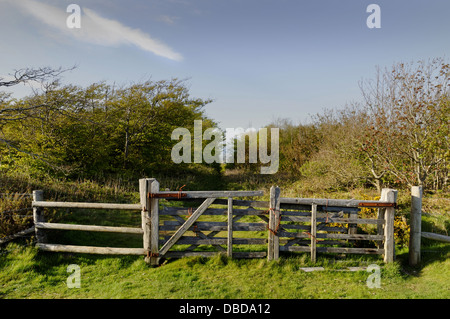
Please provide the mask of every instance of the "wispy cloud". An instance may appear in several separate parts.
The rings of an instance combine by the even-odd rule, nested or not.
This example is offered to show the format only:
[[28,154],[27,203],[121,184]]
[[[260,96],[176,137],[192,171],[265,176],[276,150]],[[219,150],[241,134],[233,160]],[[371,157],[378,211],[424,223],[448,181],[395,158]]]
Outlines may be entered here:
[[94,11],[82,6],[81,28],[77,29],[69,29],[66,24],[66,19],[70,14],[65,11],[66,8],[57,7],[34,0],[3,0],[19,8],[31,16],[44,23],[60,31],[81,41],[106,46],[114,46],[128,44],[136,46],[141,49],[172,60],[179,61],[183,59],[182,55],[174,51],[169,46],[158,40],[153,38],[147,33],[140,30],[129,27],[116,20],[106,18],[101,16]]
[[176,23],[176,19],[177,20],[180,18],[175,16],[161,15],[158,20],[163,22],[169,25],[172,25]]

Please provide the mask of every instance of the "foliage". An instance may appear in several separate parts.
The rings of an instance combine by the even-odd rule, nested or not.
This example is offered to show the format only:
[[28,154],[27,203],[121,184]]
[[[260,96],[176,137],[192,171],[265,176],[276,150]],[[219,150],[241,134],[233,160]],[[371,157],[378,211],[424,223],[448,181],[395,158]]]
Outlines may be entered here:
[[363,143],[363,150],[372,161],[377,162],[380,169],[393,175],[397,181],[408,186],[419,185],[428,186],[432,185],[431,178],[438,178],[433,181],[435,188],[442,187],[448,178],[448,164],[450,159],[449,123],[449,93],[450,65],[442,59],[434,59],[428,62],[422,61],[408,64],[398,63],[389,70],[382,72],[378,71],[375,80],[365,83],[361,86],[364,99],[364,107],[367,113],[367,126],[366,137]]
[[158,171],[180,170],[186,168],[185,164],[174,165],[171,160],[171,148],[175,142],[170,139],[173,130],[178,127],[192,128],[195,119],[203,119],[204,129],[215,126],[214,122],[203,115],[203,107],[211,101],[191,97],[184,82],[176,79],[153,82],[148,81],[119,88],[105,83],[95,83],[85,88],[72,85],[61,86],[57,82],[46,88],[45,92],[16,101],[6,101],[14,104],[16,108],[26,109],[34,105],[42,106],[34,109],[32,114],[26,114],[19,120],[7,123],[3,127],[3,134],[10,143],[2,146],[0,152],[4,163],[15,170],[26,169],[33,174],[48,173],[52,176],[101,179],[110,176],[146,176]]
[[281,119],[269,124],[280,128],[280,172],[289,174],[295,179],[302,178],[307,183],[331,190],[350,189],[354,187],[373,186],[380,192],[382,187],[409,187],[413,185],[422,185],[425,189],[444,190],[448,187],[450,155],[449,125],[450,103],[449,87],[450,65],[440,57],[432,60],[406,64],[398,63],[383,71],[378,69],[375,78],[361,83],[362,102],[355,102],[335,110],[326,110],[313,116],[310,124],[293,125],[290,121]]
[[26,228],[31,226],[32,222],[31,206],[31,202],[30,197],[22,194],[14,194],[2,193],[0,196],[0,238],[16,233],[25,229]]

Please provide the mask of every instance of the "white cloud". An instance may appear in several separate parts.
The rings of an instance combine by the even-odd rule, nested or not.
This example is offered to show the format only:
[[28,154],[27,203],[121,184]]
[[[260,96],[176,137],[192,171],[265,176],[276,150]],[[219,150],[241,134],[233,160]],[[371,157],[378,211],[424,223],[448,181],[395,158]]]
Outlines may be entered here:
[[168,46],[162,42],[153,38],[148,34],[138,29],[134,29],[125,25],[118,21],[102,17],[92,10],[84,7],[82,8],[81,25],[81,29],[71,29],[67,27],[66,21],[70,14],[63,9],[46,4],[33,0],[3,0],[18,7],[41,22],[55,28],[69,36],[74,37],[80,41],[101,45],[112,46],[127,44],[135,45],[141,49],[172,60],[179,61],[183,59],[182,55],[174,51]]
[[169,25],[172,25],[176,23],[176,19],[177,20],[180,18],[175,16],[161,15],[158,19],[158,20],[163,22]]

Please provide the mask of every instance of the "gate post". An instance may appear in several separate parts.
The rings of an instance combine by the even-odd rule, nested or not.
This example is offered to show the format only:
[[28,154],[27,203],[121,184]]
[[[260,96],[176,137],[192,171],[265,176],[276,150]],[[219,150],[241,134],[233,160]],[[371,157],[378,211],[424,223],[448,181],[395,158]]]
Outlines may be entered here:
[[[384,246],[384,262],[387,263],[393,262],[395,257],[395,252],[394,231],[394,227],[395,207],[386,207],[385,213]],[[390,202],[396,203],[397,199],[397,190],[389,189],[387,190],[386,199],[389,203]]]
[[410,230],[409,253],[409,262],[410,266],[415,266],[419,264],[421,260],[420,250],[421,246],[421,221],[422,199],[422,186],[413,186],[411,189],[411,202],[410,225]]
[[143,234],[143,247],[147,254],[145,261],[151,265],[157,265],[159,262],[158,252],[159,253],[159,199],[150,198],[148,194],[152,193],[159,192],[159,182],[153,178],[145,178],[139,180],[140,196],[140,201],[142,208],[141,215]]
[[[150,235],[150,265],[158,265],[160,260],[159,255],[159,199],[155,198],[149,198],[150,216],[150,228],[151,226]],[[151,182],[150,193],[155,193],[159,192],[160,183],[155,179]]]
[[139,180],[140,203],[142,208],[141,213],[141,222],[143,233],[143,247],[146,252],[147,256],[145,259],[146,262],[148,262],[147,258],[148,258],[150,251],[150,220],[149,207],[149,203],[147,199],[147,195],[150,190],[150,186],[153,179],[148,178],[144,178]]
[[[43,209],[40,207],[33,207],[33,218],[34,224],[41,222],[45,222],[45,220],[42,213]],[[38,244],[45,243],[46,243],[47,239],[47,237],[44,231],[44,230],[35,227],[35,230],[36,240]],[[43,201],[43,191],[41,190],[33,190],[32,194],[32,198],[33,202]]]

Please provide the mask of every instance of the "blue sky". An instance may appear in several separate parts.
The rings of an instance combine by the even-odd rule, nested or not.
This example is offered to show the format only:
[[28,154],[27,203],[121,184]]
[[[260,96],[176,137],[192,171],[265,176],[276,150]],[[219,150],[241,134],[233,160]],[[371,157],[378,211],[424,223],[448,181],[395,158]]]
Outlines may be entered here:
[[[388,67],[397,62],[407,62],[447,55],[450,51],[450,0],[419,1],[415,0],[340,0],[295,1],[291,0],[142,0],[121,1],[117,0],[69,0],[0,0],[0,77],[5,77],[16,69],[42,66],[63,67],[78,66],[75,70],[64,75],[63,82],[84,85],[100,81],[122,84],[147,80],[169,79],[175,77],[188,80],[191,94],[196,97],[215,99],[206,108],[206,113],[220,124],[221,128],[260,127],[278,118],[289,118],[294,123],[307,122],[311,115],[325,109],[338,108],[361,98],[357,81],[374,77],[376,66]],[[81,7],[81,29],[70,29],[66,27],[67,7],[71,2]],[[368,29],[366,7],[373,2],[381,7],[381,29]],[[15,94],[24,94],[24,87]]]

